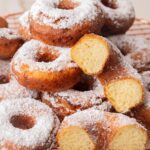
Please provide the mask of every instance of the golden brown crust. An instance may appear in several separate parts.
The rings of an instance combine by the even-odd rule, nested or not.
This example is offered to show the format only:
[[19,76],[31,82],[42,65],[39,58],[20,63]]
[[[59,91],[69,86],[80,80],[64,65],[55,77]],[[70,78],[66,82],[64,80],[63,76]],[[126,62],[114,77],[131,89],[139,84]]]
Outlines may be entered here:
[[23,44],[23,40],[21,38],[19,39],[12,39],[0,38],[0,58],[3,59],[8,59],[12,58],[15,53],[18,49]]
[[[102,34],[105,35],[115,35],[124,33],[131,27],[134,22],[135,18],[135,12],[134,8],[132,4],[129,0],[124,1],[118,0],[100,0],[101,2],[102,8],[104,12],[105,18],[105,23],[103,28],[102,29]],[[121,10],[125,9],[124,10],[124,11]]]
[[[138,103],[131,107],[135,107],[143,102],[144,96],[144,88],[141,81],[140,77],[134,69],[127,63],[126,63],[124,58],[116,47],[110,43],[111,47],[111,52],[109,60],[105,67],[103,72],[102,73],[98,75],[98,77],[104,87],[106,97],[108,98],[117,110],[118,112],[122,111],[117,108],[116,107],[114,101],[111,97],[110,93],[108,91],[109,85],[116,83],[120,81],[131,80],[135,82],[139,85],[140,89],[141,95],[139,99],[139,103]],[[125,90],[128,91],[128,89]],[[126,109],[125,111],[127,111]]]
[[101,17],[97,18],[94,22],[90,22],[84,21],[86,22],[81,23],[81,25],[76,25],[72,27],[69,29],[55,29],[49,26],[43,25],[36,23],[30,16],[30,20],[31,28],[30,26],[31,32],[31,33],[35,39],[37,39],[42,41],[46,43],[51,45],[64,46],[71,46],[75,44],[84,34],[93,33],[100,33],[102,25],[103,25],[102,21],[103,19]]
[[7,28],[8,27],[8,23],[7,22],[4,18],[0,17],[0,28]]
[[24,69],[22,69],[22,73],[17,72],[17,71],[12,64],[12,69],[14,73],[15,73],[20,84],[30,89],[35,89],[41,91],[49,91],[53,92],[60,91],[68,89],[72,87],[80,80],[81,70],[77,68],[74,68],[66,69],[63,71],[58,72],[54,72],[50,71],[48,72],[32,71],[34,72]]
[[[130,135],[130,129],[136,129],[140,131],[143,137],[139,137],[144,139],[144,141],[142,147],[143,150],[146,145],[147,139],[147,134],[145,129],[133,119],[121,114],[118,114],[106,112],[100,112],[96,110],[89,109],[84,111],[78,112],[70,116],[65,118],[62,123],[59,132],[58,130],[57,139],[58,143],[61,149],[63,137],[67,138],[65,134],[71,132],[69,131],[74,130],[78,132],[77,134],[81,133],[75,129],[77,129],[77,128],[84,131],[89,137],[91,141],[94,146],[94,148],[90,150],[95,150],[99,149],[104,150],[111,149],[112,143],[113,143],[115,139],[121,140],[122,142],[126,139],[122,140],[118,138],[118,133],[127,134],[125,133],[129,131]],[[130,136],[129,138],[134,141],[134,136],[131,138]],[[73,140],[74,140],[72,135],[70,135],[72,139]],[[126,132],[123,132],[125,128]],[[86,119],[85,117],[90,117]],[[79,135],[74,135],[75,137]],[[63,145],[64,147],[64,143],[63,141]],[[71,144],[71,140],[70,143],[68,144]],[[131,145],[127,147],[129,147],[132,145],[128,144]]]
[[24,27],[20,24],[19,23],[19,27],[17,28],[19,28],[19,32],[25,41],[26,40],[30,40],[32,38],[31,35],[30,31]]

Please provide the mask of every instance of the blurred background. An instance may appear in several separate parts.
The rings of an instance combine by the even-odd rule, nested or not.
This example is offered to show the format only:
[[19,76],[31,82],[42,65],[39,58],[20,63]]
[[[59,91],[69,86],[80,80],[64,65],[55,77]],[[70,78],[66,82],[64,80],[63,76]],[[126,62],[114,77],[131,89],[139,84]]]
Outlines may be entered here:
[[[21,11],[23,11],[29,8],[30,8],[31,4],[35,1],[33,0],[0,0],[0,15],[7,15],[5,14]],[[142,18],[143,18],[150,21],[150,0],[131,0],[133,3],[136,11],[137,17]]]

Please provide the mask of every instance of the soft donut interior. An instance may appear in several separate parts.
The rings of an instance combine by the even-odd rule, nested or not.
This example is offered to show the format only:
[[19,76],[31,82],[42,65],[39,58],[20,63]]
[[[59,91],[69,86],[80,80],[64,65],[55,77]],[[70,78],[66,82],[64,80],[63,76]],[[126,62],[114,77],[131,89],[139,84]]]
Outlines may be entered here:
[[25,115],[15,115],[11,117],[10,122],[15,128],[17,128],[25,130],[32,128],[35,124],[35,119],[33,117]]
[[105,87],[105,92],[106,96],[111,102],[115,108],[118,112],[126,112],[131,108],[135,106],[141,102],[142,102],[143,96],[143,89],[141,83],[137,80],[130,78],[128,79],[124,79],[113,82],[112,82]]
[[59,145],[61,149],[62,150],[94,150],[95,148],[95,147],[92,141],[86,131],[86,130],[83,129],[78,127],[70,127],[72,126],[69,127],[62,130],[64,131],[61,131],[58,135],[58,139]]
[[145,146],[147,141],[147,136],[144,131],[141,128],[134,126],[129,125],[131,126],[126,126],[118,130],[117,132],[111,141],[109,145],[109,150],[145,150]]
[[71,52],[71,54],[72,58],[86,74],[91,75],[96,74],[102,72],[103,69],[108,59],[110,50],[109,51],[109,47],[107,41],[103,38],[97,35],[91,34],[89,34],[84,36],[72,47]]

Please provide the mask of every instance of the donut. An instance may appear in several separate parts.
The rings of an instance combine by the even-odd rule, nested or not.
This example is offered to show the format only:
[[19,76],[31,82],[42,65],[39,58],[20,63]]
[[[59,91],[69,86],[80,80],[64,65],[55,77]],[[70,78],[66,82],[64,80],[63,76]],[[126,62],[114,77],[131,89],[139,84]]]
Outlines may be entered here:
[[22,15],[21,16],[19,20],[19,32],[25,41],[26,40],[30,40],[32,38],[31,35],[30,31],[29,18],[28,19],[29,15],[29,12],[28,11],[26,12]]
[[[103,37],[93,34],[87,34],[80,38],[80,39],[73,47],[72,45],[71,52],[71,56],[74,61],[75,61],[85,74],[90,75],[94,75],[98,74],[102,72],[104,68],[106,63],[108,62],[110,54],[110,48],[108,43]],[[99,55],[100,54],[102,55]]]
[[23,41],[20,36],[17,32],[11,29],[6,28],[2,28],[1,30],[0,28],[0,59],[7,59],[12,58],[14,54],[23,43]]
[[57,140],[59,147],[60,150],[78,150],[81,148],[87,150],[140,150],[145,150],[147,141],[148,139],[147,133],[145,128],[139,124],[136,120],[128,117],[122,114],[117,113],[113,113],[101,111],[94,109],[89,109],[87,110],[81,111],[74,114],[65,118],[61,125],[59,130],[57,134]]
[[[137,72],[131,65],[127,63],[123,56],[117,47],[112,44],[111,42],[104,38],[97,35],[92,34],[88,34],[83,37],[72,47],[71,52],[71,56],[74,61],[80,66],[82,70],[86,73],[91,73],[97,72],[96,76],[100,81],[104,89],[104,92],[106,97],[110,102],[113,106],[117,112],[126,112],[130,110],[132,108],[143,103],[144,97],[144,87],[141,80],[142,80],[140,75]],[[101,72],[96,71],[94,70],[101,70]],[[97,39],[101,39],[102,40],[97,40]],[[103,56],[108,56],[108,59],[107,57]]]
[[7,28],[8,27],[8,23],[7,22],[4,18],[0,17],[0,28]]
[[46,45],[41,42],[35,40],[31,40],[31,41],[25,43],[19,50],[13,59],[11,65],[12,70],[20,84],[30,89],[34,89],[40,91],[56,92],[68,89],[74,86],[80,79],[82,72],[76,64],[71,60],[70,53],[70,49],[68,48],[63,48],[51,46]]
[[101,7],[104,13],[105,22],[103,27],[102,30],[102,34],[106,36],[110,35],[119,34],[125,33],[132,25],[135,19],[135,11],[133,6],[130,0],[100,0],[101,4]]
[[121,51],[126,58],[129,63],[136,69],[140,72],[150,70],[150,45],[149,41],[141,37],[132,36],[124,35],[118,35],[116,36],[112,36],[108,38],[121,50]]
[[146,71],[141,73],[144,84],[146,88],[146,89],[150,91],[150,71]]
[[85,0],[87,1],[79,0],[50,0],[52,1],[46,0],[40,0],[35,2],[31,8],[29,17],[31,33],[33,36],[33,38],[40,40],[48,44],[52,45],[61,46],[65,47],[74,45],[79,39],[81,37],[85,34],[90,33],[100,33],[101,29],[103,25],[104,19],[103,13],[101,9],[99,0]]
[[74,113],[79,110],[81,110],[89,108],[93,106],[97,106],[102,104],[102,100],[106,99],[105,98],[103,89],[98,79],[87,77],[85,77],[71,89],[64,91],[53,93],[44,92],[42,96],[42,102],[43,102],[47,104],[52,108],[59,118],[63,119],[64,117]]
[[1,113],[0,118],[0,133],[1,131],[0,140],[0,149],[15,150],[52,150],[55,144],[55,136],[57,132],[59,125],[59,120],[49,107],[42,103],[33,99],[27,98],[23,99],[9,99],[0,103],[0,109]]

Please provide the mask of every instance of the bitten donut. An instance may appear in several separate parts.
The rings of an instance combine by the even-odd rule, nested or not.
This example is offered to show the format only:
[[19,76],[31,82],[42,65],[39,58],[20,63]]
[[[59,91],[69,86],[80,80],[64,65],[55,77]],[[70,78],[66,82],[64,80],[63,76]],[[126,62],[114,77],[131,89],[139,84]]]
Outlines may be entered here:
[[59,117],[59,118],[63,119],[66,116],[75,113],[76,111],[85,109],[95,106],[101,105],[102,101],[106,99],[105,98],[103,88],[98,80],[94,78],[86,77],[85,79],[85,77],[71,89],[65,91],[54,93],[46,93],[48,92],[43,93],[42,100],[42,101],[50,106]]
[[68,48],[63,48],[51,46],[46,45],[41,42],[35,40],[31,40],[23,45],[19,50],[13,59],[11,65],[12,70],[20,84],[30,89],[35,89],[41,91],[47,91],[54,92],[68,89],[74,86],[80,79],[80,77],[82,73],[78,66],[71,60],[70,53],[70,49]]
[[8,23],[7,22],[4,18],[0,17],[0,28],[7,28],[8,27]]
[[29,12],[28,11],[26,12],[20,17],[19,22],[19,32],[25,41],[26,40],[30,40],[32,37],[30,31],[29,16]]
[[130,0],[100,0],[101,4],[101,7],[104,13],[105,19],[105,23],[103,28],[102,29],[102,34],[107,35],[118,34],[125,33],[132,25],[135,19],[135,11],[133,6]]
[[124,35],[118,35],[116,36],[112,36],[108,38],[121,50],[121,51],[126,57],[127,61],[136,69],[140,72],[150,70],[150,42],[145,39],[141,37],[132,36]]
[[14,54],[23,43],[23,41],[19,34],[15,31],[11,29],[6,28],[2,28],[1,30],[0,28],[0,59],[8,59],[12,57],[13,57]]
[[99,0],[50,0],[52,1],[46,0],[40,0],[35,2],[31,8],[29,20],[30,20],[30,27],[33,38],[40,40],[41,40],[46,43],[51,45],[64,46],[71,46],[81,37],[85,34],[88,33],[100,33],[104,21],[104,17],[101,9]]
[[[104,88],[104,92],[106,97],[111,103],[113,105],[117,112],[126,112],[140,104],[143,103],[144,99],[144,87],[142,82],[141,77],[133,67],[126,61],[124,57],[116,46],[106,39],[100,36],[93,34],[88,34],[84,36],[72,47],[71,52],[71,56],[74,61],[79,65],[84,72],[88,74],[88,73],[92,74],[96,73],[97,78],[99,79],[101,83]],[[100,70],[101,72],[97,71]]]
[[146,129],[139,124],[137,123],[135,119],[132,119],[122,114],[106,112],[97,110],[92,108],[87,110],[81,111],[74,114],[65,118],[61,125],[57,135],[57,141],[59,146],[59,150],[78,150],[82,148],[82,149],[87,150],[145,150],[148,137],[147,134]]
[[3,150],[5,149],[10,150],[51,150],[54,148],[55,144],[55,136],[57,132],[59,125],[60,124],[58,119],[56,116],[49,107],[42,103],[33,99],[27,98],[25,99],[9,99],[0,103],[0,132],[1,130],[0,139],[0,149]]

